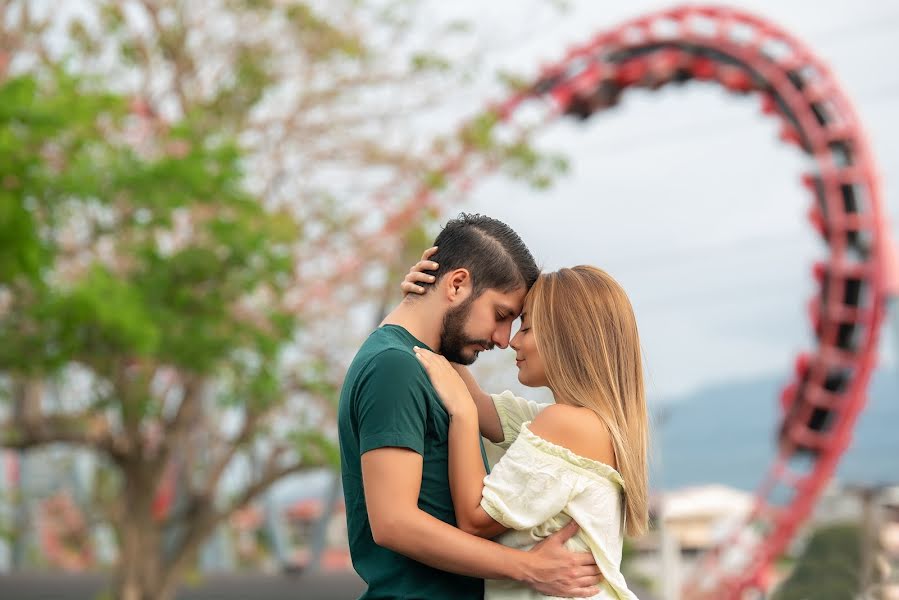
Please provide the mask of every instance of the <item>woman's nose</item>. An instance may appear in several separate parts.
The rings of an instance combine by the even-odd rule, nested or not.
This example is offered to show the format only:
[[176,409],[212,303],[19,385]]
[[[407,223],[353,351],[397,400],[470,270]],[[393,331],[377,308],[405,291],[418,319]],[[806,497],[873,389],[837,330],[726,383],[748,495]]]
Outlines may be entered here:
[[519,343],[518,343],[520,332],[517,332],[511,339],[509,344],[513,349],[518,350],[519,348]]

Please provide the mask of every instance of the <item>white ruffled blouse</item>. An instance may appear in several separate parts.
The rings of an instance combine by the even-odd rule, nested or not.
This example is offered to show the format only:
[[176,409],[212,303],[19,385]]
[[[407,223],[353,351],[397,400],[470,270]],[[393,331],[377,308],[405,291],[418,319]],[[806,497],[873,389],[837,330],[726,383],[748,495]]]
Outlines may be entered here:
[[[580,526],[580,531],[565,544],[568,549],[580,552],[591,552],[604,576],[601,592],[591,598],[599,600],[639,600],[628,588],[620,569],[623,540],[624,483],[620,474],[609,465],[576,454],[568,449],[545,440],[530,431],[527,424],[547,405],[525,400],[508,391],[492,397],[502,424],[504,441],[498,445],[508,449],[486,478],[481,506],[493,519],[510,529],[495,540],[509,547],[527,550],[574,519]],[[548,598],[517,582],[511,581],[487,580],[485,586],[485,600],[527,600]]]

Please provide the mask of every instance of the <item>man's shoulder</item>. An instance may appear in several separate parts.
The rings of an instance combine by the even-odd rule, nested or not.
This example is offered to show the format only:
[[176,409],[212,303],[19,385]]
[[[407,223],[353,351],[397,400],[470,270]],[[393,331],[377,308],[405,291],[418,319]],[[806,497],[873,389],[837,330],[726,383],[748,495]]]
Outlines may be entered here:
[[352,362],[350,370],[364,368],[373,365],[379,365],[393,363],[401,365],[408,359],[412,359],[412,362],[417,362],[411,349],[390,333],[381,328],[373,331],[359,348]]
[[395,387],[398,383],[413,387],[421,387],[415,384],[425,381],[427,377],[421,364],[415,356],[411,348],[397,345],[378,345],[367,348],[363,348],[354,360],[347,374],[347,381],[352,381],[362,386],[359,391],[373,387]]
[[387,346],[375,349],[366,357],[365,364],[366,371],[398,370],[403,371],[408,371],[418,373],[423,369],[411,349],[399,346]]

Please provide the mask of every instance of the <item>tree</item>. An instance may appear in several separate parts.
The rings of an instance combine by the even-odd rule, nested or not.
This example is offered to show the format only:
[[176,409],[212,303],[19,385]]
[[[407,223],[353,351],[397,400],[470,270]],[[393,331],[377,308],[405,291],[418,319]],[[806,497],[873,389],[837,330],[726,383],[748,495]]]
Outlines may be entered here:
[[822,527],[813,533],[790,575],[776,591],[773,600],[804,600],[810,598],[818,600],[843,600],[856,597],[860,588],[861,578],[861,532],[859,526],[852,524],[841,524]]
[[[115,596],[127,600],[169,600],[206,536],[234,510],[245,505],[283,476],[336,462],[331,415],[346,356],[347,313],[386,283],[381,274],[434,210],[415,190],[446,187],[449,172],[469,161],[504,166],[540,185],[565,164],[534,152],[521,138],[498,141],[494,114],[480,114],[456,132],[422,135],[420,126],[405,126],[466,74],[434,49],[466,32],[462,23],[439,24],[424,32],[412,26],[409,3],[311,3],[283,0],[103,0],[54,6],[14,0],[0,8],[5,45],[0,52],[0,291],[0,384],[8,409],[0,426],[0,445],[21,450],[63,443],[96,452],[112,475],[110,485],[97,486],[98,505],[117,533],[119,553]],[[48,409],[43,391],[56,380],[72,390],[62,408]],[[154,502],[177,479],[185,499],[174,508]]]
[[[177,578],[202,541],[227,515],[283,475],[333,462],[334,447],[314,431],[269,438],[270,452],[236,496],[222,503],[217,494],[220,480],[236,455],[251,445],[270,411],[283,404],[285,391],[276,378],[279,354],[298,326],[296,314],[277,302],[293,282],[290,249],[298,237],[299,225],[286,211],[268,211],[242,189],[242,175],[234,145],[200,134],[186,121],[155,137],[153,146],[137,151],[116,142],[115,121],[121,120],[121,100],[93,92],[60,72],[53,81],[17,76],[0,87],[2,112],[4,237],[3,291],[7,299],[0,325],[0,361],[13,411],[1,437],[4,446],[23,449],[50,443],[65,443],[98,451],[119,474],[118,490],[107,515],[118,533],[121,563],[119,598],[169,598]],[[185,514],[164,516],[180,523],[178,548],[165,557],[146,550],[160,547],[167,525],[154,518],[153,501],[166,468],[173,460],[189,465],[194,484]],[[48,378],[65,370],[89,372],[93,389],[85,398],[71,398],[64,412],[44,411],[42,392]],[[196,428],[205,407],[240,412],[243,422],[235,435],[213,428]],[[197,456],[197,436],[210,451]]]

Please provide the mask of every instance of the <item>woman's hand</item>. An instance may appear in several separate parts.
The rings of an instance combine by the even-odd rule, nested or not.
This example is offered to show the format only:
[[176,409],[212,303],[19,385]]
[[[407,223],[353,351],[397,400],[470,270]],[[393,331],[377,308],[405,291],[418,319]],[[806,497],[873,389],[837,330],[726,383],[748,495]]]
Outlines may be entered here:
[[449,415],[453,417],[464,415],[477,419],[477,408],[464,381],[446,358],[423,348],[415,347],[414,349],[416,356],[424,367],[432,383]]
[[417,282],[433,283],[436,277],[427,271],[434,271],[439,267],[438,263],[428,260],[437,250],[436,246],[424,251],[420,261],[411,267],[400,286],[404,294],[414,293],[417,294],[425,294],[425,289],[417,284]]

